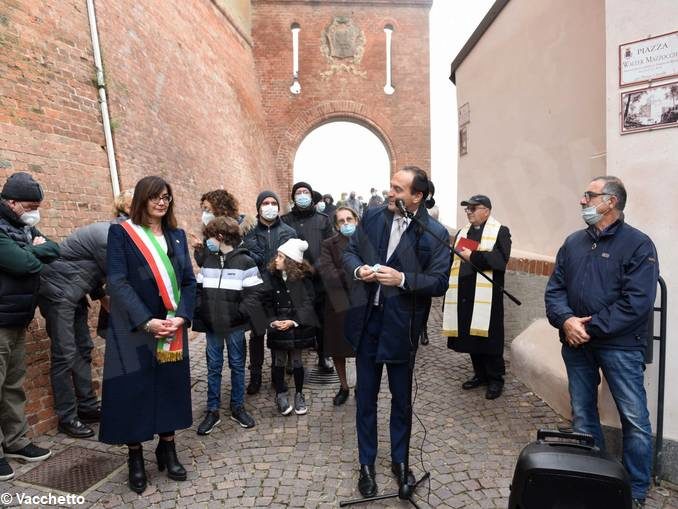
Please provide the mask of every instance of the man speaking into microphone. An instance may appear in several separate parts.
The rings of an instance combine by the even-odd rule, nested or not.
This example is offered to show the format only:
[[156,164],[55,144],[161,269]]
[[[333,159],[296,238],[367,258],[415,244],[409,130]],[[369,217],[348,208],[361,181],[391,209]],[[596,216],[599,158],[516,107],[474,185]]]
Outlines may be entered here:
[[392,470],[400,486],[414,484],[414,478],[408,467],[408,451],[411,422],[411,369],[414,365],[414,356],[431,297],[443,295],[447,289],[450,259],[447,230],[427,213],[427,208],[433,207],[432,187],[426,173],[418,167],[408,166],[393,174],[387,204],[369,209],[364,216],[344,253],[344,267],[354,280],[351,291],[351,307],[346,316],[345,335],[356,351],[357,382],[356,387],[357,409],[356,419],[360,468],[358,488],[363,497],[370,497],[377,494],[374,465],[377,453],[377,402],[384,363],[387,370],[391,395],[390,429]]

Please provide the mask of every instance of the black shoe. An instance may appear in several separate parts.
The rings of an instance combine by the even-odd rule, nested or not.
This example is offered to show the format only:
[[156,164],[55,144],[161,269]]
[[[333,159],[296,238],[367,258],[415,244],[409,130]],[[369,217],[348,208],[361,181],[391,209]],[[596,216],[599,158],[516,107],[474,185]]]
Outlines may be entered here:
[[334,372],[334,367],[330,359],[329,359],[325,357],[320,357],[318,361],[318,369],[321,373],[330,374]]
[[374,465],[360,465],[360,474],[358,484],[359,491],[363,497],[372,497],[376,495],[378,491],[378,487],[376,481],[376,474]]
[[247,387],[246,391],[248,395],[252,395],[256,394],[260,391],[262,380],[262,376],[261,372],[251,372],[250,377],[250,381]]
[[100,422],[101,414],[101,409],[99,405],[93,409],[85,411],[78,410],[77,415],[81,422],[87,424],[91,424]]
[[171,479],[178,481],[185,481],[187,477],[187,473],[185,469],[179,461],[176,452],[174,440],[166,440],[160,439],[155,452],[159,471],[163,472],[166,466],[167,468],[167,476]]
[[6,481],[10,480],[14,478],[15,474],[13,470],[5,458],[1,456],[0,461],[0,481]]
[[67,422],[58,422],[58,430],[64,433],[73,438],[88,438],[94,436],[94,430],[88,426],[84,424],[77,418],[71,421]]
[[349,389],[340,388],[338,392],[333,399],[333,405],[336,406],[340,406],[344,404],[347,400],[349,395]]
[[197,435],[207,435],[211,433],[216,425],[217,425],[221,422],[219,412],[217,411],[210,411],[208,410],[203,420],[199,425],[197,429]]
[[396,478],[399,487],[403,487],[403,482],[406,482],[410,486],[414,486],[416,482],[414,475],[411,469],[405,467],[405,463],[397,463],[391,462],[391,470]]
[[130,489],[140,495],[147,487],[147,480],[143,456],[143,448],[140,446],[135,449],[129,448],[128,453],[128,485]]
[[426,329],[424,329],[421,335],[420,340],[420,344],[423,345],[428,345],[429,343],[429,339],[428,334]]
[[233,409],[232,408],[231,419],[239,423],[241,427],[246,428],[251,428],[255,426],[255,421],[245,410],[244,406],[241,406]]
[[490,384],[487,389],[486,391],[485,398],[489,400],[492,400],[497,398],[502,394],[503,386],[498,384]]
[[468,390],[476,388],[487,384],[487,381],[476,376],[473,377],[462,384],[462,389],[464,390]]
[[5,455],[6,457],[19,459],[28,462],[34,462],[41,461],[50,457],[52,451],[37,446],[32,443],[30,443],[21,449],[13,451],[5,451]]

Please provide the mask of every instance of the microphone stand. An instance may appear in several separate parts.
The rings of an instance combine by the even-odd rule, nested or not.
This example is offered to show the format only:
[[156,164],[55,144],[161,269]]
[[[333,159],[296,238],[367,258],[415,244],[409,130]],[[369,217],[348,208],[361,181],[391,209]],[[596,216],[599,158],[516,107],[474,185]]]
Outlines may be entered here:
[[469,260],[465,260],[462,256],[460,252],[455,249],[452,245],[435,236],[427,226],[413,213],[406,209],[402,200],[396,200],[396,205],[403,216],[411,219],[416,222],[418,226],[428,233],[440,243],[444,245],[452,251],[456,255],[466,262],[479,274],[497,288],[512,301],[519,306],[522,304],[521,301],[495,282],[492,278],[488,276]]

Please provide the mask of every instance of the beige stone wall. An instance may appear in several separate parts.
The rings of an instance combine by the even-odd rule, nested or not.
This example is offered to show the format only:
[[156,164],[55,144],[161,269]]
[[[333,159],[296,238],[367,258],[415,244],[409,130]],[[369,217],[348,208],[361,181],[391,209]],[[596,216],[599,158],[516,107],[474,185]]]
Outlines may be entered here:
[[[458,105],[469,103],[468,154],[459,158],[458,198],[462,199],[477,193],[488,194],[492,199],[496,218],[511,228],[514,248],[543,255],[553,256],[567,234],[583,225],[579,216],[578,198],[592,176],[605,173],[605,73],[604,0],[539,0],[512,0],[503,10],[456,72]],[[460,210],[457,224],[466,224],[466,219]]]
[[[678,315],[673,311],[678,300],[678,269],[675,262],[675,253],[678,246],[678,231],[674,222],[678,214],[677,190],[678,186],[678,128],[674,128],[620,135],[620,92],[645,87],[643,85],[621,89],[618,84],[618,45],[633,41],[678,30],[678,3],[674,0],[653,0],[651,10],[643,0],[607,0],[606,5],[607,38],[606,42],[607,110],[607,147],[608,173],[619,176],[625,183],[629,196],[626,212],[628,222],[650,235],[658,249],[661,274],[668,286],[668,302],[673,304],[669,307],[668,324],[665,417],[665,436],[678,440],[678,349]],[[657,389],[657,363],[649,367],[647,386],[651,409],[655,408]],[[675,77],[657,83],[677,81]],[[655,348],[655,359],[659,353]]]
[[251,34],[251,0],[212,0],[231,20],[244,34],[249,35]]

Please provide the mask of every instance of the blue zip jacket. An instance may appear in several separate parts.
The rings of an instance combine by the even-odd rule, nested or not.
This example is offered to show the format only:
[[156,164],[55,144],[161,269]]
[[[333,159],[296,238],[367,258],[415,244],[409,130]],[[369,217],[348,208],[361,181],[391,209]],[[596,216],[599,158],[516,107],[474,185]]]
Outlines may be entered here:
[[546,315],[551,325],[559,329],[561,341],[564,341],[563,324],[569,317],[593,317],[586,327],[591,338],[590,347],[644,350],[650,333],[649,328],[650,314],[653,310],[659,273],[657,254],[654,244],[647,235],[625,223],[622,218],[601,232],[593,226],[569,235],[558,252],[554,271],[550,277],[545,294]]

